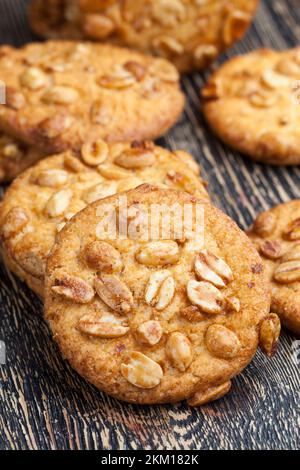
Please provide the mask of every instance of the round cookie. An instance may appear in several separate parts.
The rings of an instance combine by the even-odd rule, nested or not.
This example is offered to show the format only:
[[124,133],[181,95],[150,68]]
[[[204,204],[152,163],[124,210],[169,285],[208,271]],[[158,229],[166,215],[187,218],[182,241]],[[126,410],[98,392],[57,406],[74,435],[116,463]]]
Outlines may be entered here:
[[279,315],[283,324],[289,329],[298,335],[300,334],[300,200],[294,200],[289,202],[279,205],[270,210],[260,214],[249,231],[248,234],[262,256],[266,273],[271,283],[272,293],[271,310]]
[[[186,399],[195,406],[223,396],[230,389],[230,379],[241,371],[251,360],[258,346],[260,330],[266,330],[260,338],[264,345],[270,331],[268,314],[270,305],[269,292],[259,255],[248,239],[231,219],[207,202],[183,192],[145,184],[135,189],[94,203],[75,216],[60,233],[47,265],[45,315],[63,355],[79,373],[98,388],[119,399],[134,403],[171,403]],[[184,212],[189,208],[190,228],[179,235],[178,225],[174,220],[179,211]],[[163,227],[176,227],[166,237],[159,234],[156,238],[151,230],[159,224]],[[196,214],[203,214],[204,227],[199,225]],[[108,221],[115,221],[116,232],[111,226],[105,231]],[[167,207],[170,212],[161,211],[157,219],[158,208]],[[273,334],[273,344],[278,339]]]
[[213,74],[207,85],[202,89],[203,111],[208,123],[214,132],[227,144],[256,161],[277,165],[291,165],[300,163],[300,135],[299,90],[300,70],[300,48],[280,52],[264,49],[242,56],[234,57]]
[[22,172],[34,164],[46,155],[42,151],[24,144],[7,134],[0,131],[0,183],[7,183],[11,181]]
[[162,134],[175,123],[182,111],[184,104],[184,96],[180,89],[178,73],[174,66],[165,60],[152,58],[130,50],[108,45],[63,41],[50,41],[42,43],[32,43],[18,49],[6,46],[0,47],[0,78],[6,85],[6,105],[0,106],[0,126],[2,130],[28,144],[33,145],[49,153],[63,151],[70,148],[78,150],[85,141],[101,138],[107,141],[127,141],[151,139]]
[[210,65],[220,53],[229,47],[243,36],[251,22],[258,4],[258,0],[200,0],[115,0],[110,1],[86,0],[58,0],[50,1],[34,0],[31,5],[29,16],[33,30],[42,36],[54,38],[60,37],[69,38],[87,38],[99,41],[107,41],[137,49],[144,52],[165,57],[172,61],[181,72],[188,71],[195,69],[202,69]]
[[13,182],[5,194],[0,210],[0,232],[3,243],[2,249],[7,266],[30,286],[39,295],[43,297],[45,264],[57,233],[73,215],[95,200],[138,186],[144,182],[162,184],[168,187],[177,188],[207,199],[208,195],[199,176],[199,168],[190,155],[180,151],[172,152],[156,146],[150,142],[135,142],[131,144],[107,144],[101,139],[94,143],[84,145],[78,158],[71,151],[41,160],[37,165],[29,169]]

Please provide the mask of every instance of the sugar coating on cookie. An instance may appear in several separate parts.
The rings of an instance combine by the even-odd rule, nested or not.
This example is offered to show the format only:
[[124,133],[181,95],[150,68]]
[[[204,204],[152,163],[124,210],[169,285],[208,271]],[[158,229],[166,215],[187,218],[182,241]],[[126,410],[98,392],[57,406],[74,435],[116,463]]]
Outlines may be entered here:
[[291,165],[300,163],[300,136],[299,127],[300,123],[299,102],[300,56],[300,47],[295,49],[279,52],[267,49],[258,50],[243,56],[238,56],[230,60],[214,73],[206,86],[202,89],[203,111],[208,123],[214,132],[226,143],[256,161],[277,165]]
[[107,41],[141,50],[144,52],[165,57],[172,61],[180,71],[187,71],[195,69],[202,69],[210,65],[221,52],[243,37],[251,22],[259,0],[200,0],[124,0],[117,0],[108,2],[69,0],[65,1],[59,0],[50,1],[34,0],[31,5],[29,16],[32,27],[39,35],[54,38],[60,37],[71,38],[87,38],[99,41]]
[[270,281],[272,292],[272,298],[271,309],[280,316],[282,323],[293,332],[300,335],[300,200],[294,200],[275,207],[268,211],[261,213],[255,221],[248,233],[249,236],[254,243],[262,257],[265,268],[266,274]]
[[7,191],[0,209],[0,230],[3,243],[4,258],[8,267],[28,283],[31,288],[41,296],[43,295],[44,277],[46,259],[53,245],[57,233],[71,217],[87,205],[101,198],[136,187],[145,182],[155,183],[183,190],[202,198],[209,198],[199,174],[200,169],[191,156],[184,151],[172,152],[156,146],[151,142],[147,141],[124,144],[107,144],[101,138],[92,143],[84,144],[79,154],[68,151],[62,154],[46,158],[17,178]]
[[18,49],[7,46],[0,47],[0,70],[1,80],[6,84],[6,104],[0,107],[0,127],[7,132],[25,142],[48,152],[62,151],[70,148],[79,149],[83,143],[100,137],[107,141],[129,141],[155,138],[163,133],[176,122],[182,111],[184,103],[184,97],[180,89],[178,73],[174,66],[167,61],[146,56],[136,52],[110,45],[65,41],[49,41],[42,43],[32,43]]
[[[192,405],[199,405],[222,396],[230,389],[230,379],[249,363],[258,345],[260,327],[264,324],[270,305],[269,294],[260,258],[253,246],[232,220],[208,203],[186,193],[145,184],[133,190],[98,201],[81,212],[61,231],[48,262],[46,281],[46,318],[64,356],[79,373],[94,385],[117,398],[134,403],[173,403],[187,398]],[[196,212],[201,207],[204,216],[203,237],[197,235],[196,218],[192,218],[192,228],[178,238],[178,231],[168,233],[170,238],[146,237],[153,225],[157,225],[157,207],[174,208],[176,204],[176,214],[190,206]],[[130,222],[125,228],[118,222],[114,236],[110,230],[107,236],[99,228],[109,221],[115,213]],[[161,212],[161,226],[173,220]]]

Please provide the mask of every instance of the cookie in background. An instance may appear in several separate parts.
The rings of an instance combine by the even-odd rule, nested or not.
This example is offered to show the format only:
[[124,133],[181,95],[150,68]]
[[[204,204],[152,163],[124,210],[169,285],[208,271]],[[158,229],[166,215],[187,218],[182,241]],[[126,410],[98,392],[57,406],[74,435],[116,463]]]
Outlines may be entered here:
[[110,45],[62,41],[50,41],[42,43],[31,43],[19,49],[8,46],[0,47],[0,78],[6,85],[6,104],[0,107],[0,130],[28,145],[33,146],[48,154],[62,151],[70,148],[79,150],[86,141],[101,138],[107,141],[130,141],[156,138],[164,133],[177,121],[184,107],[185,98],[180,89],[178,72],[175,67],[166,60],[149,57],[136,52]]
[[299,91],[300,69],[300,47],[280,52],[268,49],[261,49],[245,55],[235,57],[227,62],[215,72],[201,92],[203,101],[203,112],[206,119],[213,132],[229,146],[256,161],[276,165],[298,165],[300,161],[300,108]]
[[271,309],[280,316],[283,325],[296,334],[300,336],[300,200],[294,200],[289,202],[279,205],[259,215],[251,228],[247,233],[257,248],[263,260],[266,274],[271,284],[272,299],[271,304]]
[[137,49],[145,53],[162,56],[172,61],[181,72],[185,72],[206,68],[217,58],[219,54],[230,47],[238,40],[242,38],[251,23],[257,7],[260,0],[191,0],[113,0],[109,1],[89,0],[50,0],[46,2],[42,0],[33,0],[30,7],[29,16],[32,28],[40,36],[51,38],[60,38],[91,39],[97,41],[104,41]]

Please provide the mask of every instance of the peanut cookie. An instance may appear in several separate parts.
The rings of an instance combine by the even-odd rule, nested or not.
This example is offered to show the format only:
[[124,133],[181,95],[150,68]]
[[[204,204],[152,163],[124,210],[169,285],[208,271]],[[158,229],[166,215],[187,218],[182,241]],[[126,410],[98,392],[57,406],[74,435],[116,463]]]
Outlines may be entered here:
[[42,151],[24,144],[12,137],[0,131],[0,183],[7,183],[11,181],[22,172],[34,164],[46,155]]
[[144,52],[165,57],[172,61],[180,71],[187,71],[195,69],[202,69],[210,65],[220,53],[229,47],[243,36],[251,22],[259,0],[191,0],[118,0],[112,1],[86,0],[54,0],[45,2],[41,0],[33,0],[30,12],[31,25],[34,31],[43,36],[54,38],[87,38],[99,41],[103,40],[138,49]]
[[[270,303],[269,294],[259,254],[233,221],[207,202],[183,192],[145,184],[135,189],[96,202],[75,216],[60,233],[47,265],[45,314],[63,355],[80,374],[100,389],[117,398],[134,403],[171,403],[186,399],[195,406],[223,396],[230,389],[230,379],[241,371],[251,360],[260,341],[268,348],[273,347],[278,335],[276,330],[271,338],[269,325],[273,320],[268,317]],[[197,223],[197,216],[190,215],[191,225],[186,218],[183,225],[190,228],[179,235],[180,214],[202,214],[201,223]],[[115,232],[102,230],[111,221],[115,221]],[[162,227],[155,236],[152,230],[158,226]],[[259,331],[267,330],[259,340]],[[176,227],[168,232],[162,230]]]
[[242,56],[237,57],[229,61],[213,74],[207,85],[202,91],[204,114],[213,131],[226,143],[256,161],[277,165],[291,165],[300,163],[300,119],[299,90],[300,68],[300,47],[292,50],[281,52],[264,49]]
[[48,152],[59,152],[70,148],[78,149],[88,140],[94,140],[100,137],[108,141],[127,141],[150,139],[162,134],[175,123],[181,113],[184,103],[184,96],[180,90],[178,73],[174,66],[165,60],[151,58],[135,52],[109,45],[62,41],[50,41],[43,43],[33,43],[19,49],[4,46],[0,48],[0,78],[6,85],[6,105],[0,106],[0,125],[1,129],[29,144]]
[[91,144],[84,144],[78,158],[70,150],[60,155],[45,158],[14,181],[6,193],[0,211],[0,231],[3,242],[4,258],[8,267],[29,285],[38,295],[43,296],[45,262],[54,242],[56,234],[73,215],[95,200],[138,186],[144,182],[150,182],[184,190],[200,197],[209,198],[199,176],[199,168],[189,155],[184,152],[171,152],[156,146],[150,142],[135,142],[131,144],[106,144],[102,139]]
[[266,273],[271,283],[272,291],[272,298],[271,309],[280,316],[282,323],[290,330],[299,335],[300,333],[300,200],[294,200],[277,206],[270,210],[260,214],[249,231],[248,234],[262,256]]

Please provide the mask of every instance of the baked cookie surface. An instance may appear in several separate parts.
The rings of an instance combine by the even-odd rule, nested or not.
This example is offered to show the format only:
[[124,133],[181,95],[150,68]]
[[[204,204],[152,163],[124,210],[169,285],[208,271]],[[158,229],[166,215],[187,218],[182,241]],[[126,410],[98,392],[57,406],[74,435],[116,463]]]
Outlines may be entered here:
[[172,61],[180,71],[186,71],[205,68],[215,60],[219,53],[230,47],[233,43],[242,37],[250,24],[258,4],[258,0],[207,0],[203,1],[193,0],[117,0],[113,1],[83,0],[56,0],[52,1],[34,0],[31,5],[30,16],[32,27],[39,35],[54,38],[60,37],[69,38],[87,38],[100,41],[107,41],[138,49],[144,52],[165,57]]
[[260,214],[249,231],[248,234],[260,253],[262,257],[266,273],[271,283],[272,291],[272,295],[271,310],[279,315],[283,324],[290,330],[299,335],[300,333],[300,200],[294,200],[274,207],[270,210]]
[[[100,389],[120,399],[134,403],[166,403],[188,399],[190,404],[199,405],[222,396],[230,389],[230,378],[239,373],[250,361],[258,346],[260,329],[268,317],[270,302],[260,257],[253,246],[232,220],[208,203],[180,191],[160,188],[145,184],[133,190],[96,202],[74,217],[59,235],[47,265],[45,315],[63,355],[80,374]],[[204,239],[184,237],[157,238],[137,237],[147,227],[158,224],[151,207],[200,206],[204,216]],[[110,233],[105,237],[102,230],[104,220],[111,220],[112,213],[117,213],[121,221],[127,214],[129,225],[125,227],[118,221],[115,236]],[[161,225],[166,220],[162,214]]]
[[0,126],[2,130],[28,144],[48,152],[59,152],[69,148],[78,149],[88,140],[94,140],[100,137],[108,141],[127,141],[151,139],[162,134],[175,123],[182,111],[184,104],[184,97],[180,89],[178,73],[174,66],[167,61],[153,58],[128,50],[109,45],[63,41],[49,41],[44,43],[31,43],[20,49],[4,46],[0,48],[0,78],[6,85],[6,105],[0,105]]
[[300,134],[299,91],[300,69],[300,48],[280,52],[267,49],[258,50],[246,55],[236,57],[230,60],[214,73],[206,86],[202,89],[203,111],[207,121],[211,128],[225,143],[256,161],[277,165],[291,165],[300,163]]
[[184,190],[199,197],[209,198],[199,174],[199,167],[190,155],[182,151],[172,152],[156,146],[150,142],[135,142],[131,144],[106,144],[102,139],[90,144],[84,144],[78,157],[70,151],[44,159],[21,175],[12,184],[5,194],[0,210],[0,231],[3,243],[2,250],[7,267],[24,280],[39,295],[43,297],[45,264],[49,253],[52,248],[57,233],[73,215],[95,200],[136,187],[145,182],[150,182]]

